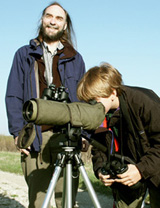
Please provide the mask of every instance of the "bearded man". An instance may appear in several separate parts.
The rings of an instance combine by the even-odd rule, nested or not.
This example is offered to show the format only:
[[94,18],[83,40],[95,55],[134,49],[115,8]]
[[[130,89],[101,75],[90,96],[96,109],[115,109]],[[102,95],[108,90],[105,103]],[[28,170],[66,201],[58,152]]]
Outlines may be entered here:
[[[38,37],[31,40],[29,45],[24,46],[17,50],[15,54],[8,81],[6,96],[6,104],[9,127],[9,131],[14,138],[15,145],[17,146],[17,144],[19,133],[26,123],[22,115],[23,103],[32,98],[41,98],[45,89],[53,83],[56,89],[62,86],[68,96],[67,102],[73,102],[78,101],[76,94],[77,84],[84,74],[85,72],[85,65],[82,56],[74,49],[72,36],[74,33],[71,20],[68,13],[60,4],[53,2],[42,11],[41,24],[38,31]],[[52,126],[36,126],[35,124],[36,135],[34,140],[30,147],[23,149],[16,148],[21,152],[21,163],[26,182],[28,186],[29,208],[41,208],[55,167],[55,163],[57,158],[57,154],[63,150],[59,146],[59,142],[65,138],[58,129]],[[63,177],[61,177],[57,184],[55,192],[56,204],[57,208],[62,207],[61,203],[62,199],[62,193]],[[78,175],[76,171],[73,181],[73,200],[72,204],[74,204],[75,199],[78,186]]]

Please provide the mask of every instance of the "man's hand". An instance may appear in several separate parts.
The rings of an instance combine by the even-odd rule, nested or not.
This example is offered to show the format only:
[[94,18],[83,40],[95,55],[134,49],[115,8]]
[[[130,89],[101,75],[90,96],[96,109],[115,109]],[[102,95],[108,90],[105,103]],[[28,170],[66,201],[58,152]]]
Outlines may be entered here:
[[89,143],[86,139],[82,138],[82,147],[81,151],[83,152],[87,152],[90,144]]
[[111,186],[115,181],[115,179],[111,179],[110,176],[111,175],[103,175],[99,170],[99,175],[98,173],[99,178],[104,185],[107,186]]
[[[14,142],[17,149],[18,150],[22,153],[26,154],[26,155],[29,155],[29,151],[28,151],[30,148],[29,146],[27,149],[20,149],[17,145],[18,142],[18,136],[15,138]],[[28,149],[28,150],[27,149]]]
[[121,183],[128,186],[131,186],[135,184],[140,180],[141,180],[142,177],[139,171],[135,165],[131,164],[128,165],[128,169],[125,173],[117,175],[118,178],[115,179],[115,182]]

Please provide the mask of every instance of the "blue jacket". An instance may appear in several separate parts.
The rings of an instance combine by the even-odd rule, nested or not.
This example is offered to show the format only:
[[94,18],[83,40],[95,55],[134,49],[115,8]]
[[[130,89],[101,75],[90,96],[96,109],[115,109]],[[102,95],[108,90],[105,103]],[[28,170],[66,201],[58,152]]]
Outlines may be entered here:
[[[9,130],[10,134],[17,138],[21,130],[26,123],[23,117],[22,112],[23,104],[28,100],[32,98],[37,98],[36,80],[35,65],[36,61],[36,57],[43,55],[43,51],[41,45],[36,43],[38,42],[34,40],[31,40],[29,45],[24,46],[17,50],[15,54],[8,81],[7,89],[6,94],[6,104],[8,120]],[[82,56],[76,51],[75,55],[67,58],[66,54],[61,53],[58,63],[58,69],[60,74],[61,80],[65,80],[64,84],[66,88],[66,92],[69,92],[69,97],[72,102],[78,101],[76,93],[77,84],[84,74],[85,72],[85,65]],[[42,138],[40,126],[35,126],[37,134],[32,146],[32,151],[39,151],[42,140]]]

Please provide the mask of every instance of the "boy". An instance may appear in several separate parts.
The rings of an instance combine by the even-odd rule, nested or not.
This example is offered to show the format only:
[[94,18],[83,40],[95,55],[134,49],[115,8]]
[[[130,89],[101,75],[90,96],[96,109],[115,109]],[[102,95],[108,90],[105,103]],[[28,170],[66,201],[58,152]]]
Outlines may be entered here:
[[113,67],[107,63],[103,63],[102,65],[91,68],[84,76],[79,83],[77,91],[78,99],[87,102],[95,100],[104,104],[107,121],[107,130],[105,131],[100,128],[94,133],[94,137],[102,143],[107,146],[107,152],[102,152],[95,148],[92,149],[93,159],[92,157],[94,171],[97,178],[99,178],[105,186],[111,186],[114,198],[116,208],[140,208],[146,192],[146,188],[148,188],[150,194],[151,208],[158,208],[160,203],[160,123],[160,98],[151,90],[138,87],[123,86],[121,74]]

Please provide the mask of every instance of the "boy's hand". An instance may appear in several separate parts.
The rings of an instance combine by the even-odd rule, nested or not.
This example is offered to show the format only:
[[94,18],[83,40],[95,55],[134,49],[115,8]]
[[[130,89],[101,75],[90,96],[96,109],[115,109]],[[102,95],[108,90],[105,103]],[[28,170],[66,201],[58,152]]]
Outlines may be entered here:
[[103,175],[99,170],[99,175],[98,173],[99,178],[104,185],[107,186],[111,186],[115,181],[115,179],[111,179],[110,176],[111,175]]
[[139,171],[135,165],[131,164],[128,165],[128,169],[125,173],[117,175],[118,178],[115,179],[115,182],[118,182],[128,186],[131,186],[137,183],[142,177]]

